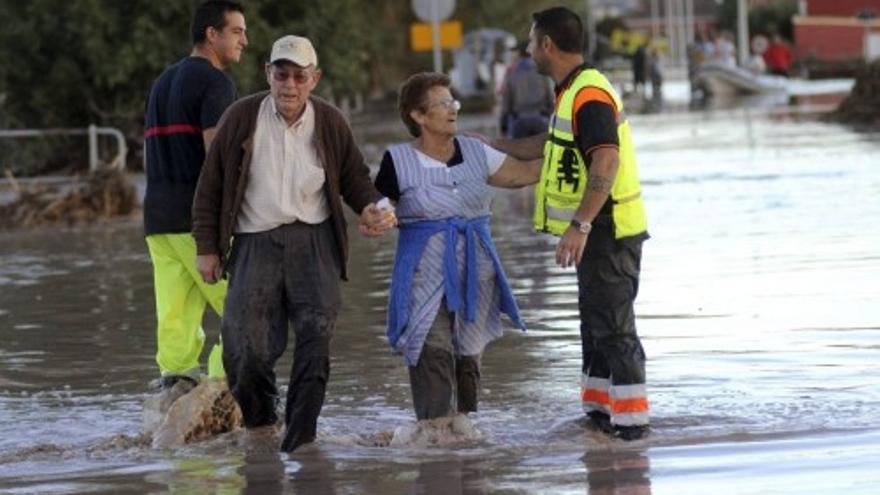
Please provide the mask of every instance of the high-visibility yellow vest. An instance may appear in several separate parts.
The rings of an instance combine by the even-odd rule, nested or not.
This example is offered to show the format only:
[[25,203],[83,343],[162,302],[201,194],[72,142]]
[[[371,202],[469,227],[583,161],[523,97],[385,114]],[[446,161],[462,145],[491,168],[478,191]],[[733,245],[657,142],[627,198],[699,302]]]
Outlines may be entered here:
[[585,69],[580,72],[558,100],[556,108],[549,125],[549,136],[544,148],[544,161],[540,180],[536,186],[536,206],[533,219],[536,230],[560,236],[568,227],[587,188],[589,176],[584,159],[577,145],[573,132],[573,109],[576,96],[581,89],[590,86],[600,88],[609,94],[617,107],[619,150],[619,167],[609,195],[613,203],[612,212],[615,239],[631,237],[647,231],[647,223],[629,125],[624,116],[622,102],[606,78],[596,69]]

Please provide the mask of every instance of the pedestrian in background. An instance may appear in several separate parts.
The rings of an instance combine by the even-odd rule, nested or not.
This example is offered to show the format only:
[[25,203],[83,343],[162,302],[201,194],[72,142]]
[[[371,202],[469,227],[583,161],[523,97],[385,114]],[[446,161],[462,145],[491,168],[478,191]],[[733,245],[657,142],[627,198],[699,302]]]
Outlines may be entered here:
[[647,77],[647,42],[640,42],[638,46],[632,55],[631,63],[633,82],[633,91],[639,95],[644,97]]
[[659,48],[655,45],[651,44],[648,52],[648,56],[646,61],[647,69],[651,85],[651,96],[654,101],[658,101],[662,100],[662,90],[663,78],[661,66],[661,56]]
[[772,74],[788,77],[793,58],[791,49],[778,33],[774,33],[771,38],[771,42],[767,48],[763,53],[763,56],[768,72]]
[[501,128],[503,133],[509,137],[518,138],[530,136],[542,133],[546,130],[549,117],[553,110],[554,98],[552,83],[546,76],[539,74],[536,67],[527,50],[527,43],[518,43],[517,48],[517,58],[504,80],[502,92],[501,119]]

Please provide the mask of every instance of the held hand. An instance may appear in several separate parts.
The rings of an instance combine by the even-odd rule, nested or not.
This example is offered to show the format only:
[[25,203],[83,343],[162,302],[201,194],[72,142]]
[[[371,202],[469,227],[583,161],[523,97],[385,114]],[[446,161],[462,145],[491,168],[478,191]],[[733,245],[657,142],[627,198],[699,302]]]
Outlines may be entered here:
[[369,237],[374,237],[383,235],[386,231],[397,224],[396,216],[391,208],[378,208],[375,204],[371,203],[362,211],[360,219],[359,229],[362,235]]
[[218,255],[214,254],[207,255],[197,255],[196,266],[198,271],[206,283],[213,284],[219,281],[222,276],[222,267]]
[[361,234],[365,237],[379,237],[383,235],[389,229],[385,229],[375,228],[369,227],[361,223],[358,227]]
[[564,268],[579,264],[583,255],[587,240],[587,235],[572,227],[567,228],[558,244],[556,251],[556,262]]

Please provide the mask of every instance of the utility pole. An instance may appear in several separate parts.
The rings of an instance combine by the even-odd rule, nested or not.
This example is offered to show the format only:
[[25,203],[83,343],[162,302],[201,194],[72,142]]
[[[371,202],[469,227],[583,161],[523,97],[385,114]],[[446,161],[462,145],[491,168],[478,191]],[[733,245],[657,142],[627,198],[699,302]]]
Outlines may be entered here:
[[745,66],[748,59],[749,44],[748,21],[748,11],[747,0],[737,0],[737,20],[738,56],[739,66]]
[[658,38],[660,34],[659,17],[659,0],[650,0],[651,24],[651,30],[653,38]]
[[587,41],[587,49],[586,58],[590,63],[594,63],[597,46],[596,19],[594,10],[592,4],[592,0],[585,0],[585,8],[587,23],[586,29]]
[[433,51],[433,58],[434,72],[438,73],[442,73],[442,55],[440,45],[440,36],[439,15],[437,2],[432,1],[430,4],[431,16]]
[[687,45],[695,41],[695,32],[694,11],[694,7],[693,0],[685,0],[685,21],[686,37]]
[[670,52],[670,61],[672,65],[678,65],[678,44],[679,40],[678,35],[677,17],[676,8],[677,0],[668,0],[667,3],[669,9],[667,13],[667,22],[669,29],[667,36],[669,40]]

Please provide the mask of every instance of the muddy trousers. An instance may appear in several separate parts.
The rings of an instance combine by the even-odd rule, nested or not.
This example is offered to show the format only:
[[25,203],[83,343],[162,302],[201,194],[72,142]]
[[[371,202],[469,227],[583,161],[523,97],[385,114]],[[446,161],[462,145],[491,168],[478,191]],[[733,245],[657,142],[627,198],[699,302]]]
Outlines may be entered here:
[[289,325],[293,328],[295,342],[285,412],[286,432],[282,442],[282,450],[289,452],[315,439],[317,420],[323,405],[330,369],[330,343],[340,302],[340,265],[330,223],[326,222],[318,225],[298,223],[285,225],[266,232],[237,235],[230,260],[230,286],[222,329],[224,341],[223,359],[230,389],[242,410],[245,426],[251,428],[275,424],[277,420],[276,407],[278,396],[274,366],[287,348]]
[[454,412],[467,413],[477,411],[478,397],[480,382],[480,355],[470,356],[456,356],[453,341],[453,321],[450,314],[446,309],[444,300],[433,325],[429,331],[418,362],[415,366],[409,367],[409,374],[415,412],[418,420],[451,416]]
[[[177,234],[154,234],[146,237],[154,272],[154,281],[157,318],[157,351],[156,360],[162,375],[184,375],[198,379],[200,374],[199,360],[205,340],[205,334],[201,326],[205,307],[209,304],[216,313],[222,316],[227,288],[226,280],[213,285],[205,283],[196,269],[196,249],[194,239],[190,233]],[[224,372],[221,360],[221,347],[218,342],[211,350],[208,360],[208,375],[212,377],[224,377]]]
[[641,256],[641,243],[597,242],[591,251],[591,238],[584,257],[577,268],[583,361],[581,396],[585,413],[598,411],[609,415],[614,426],[636,426],[648,424],[648,405],[645,381],[645,354],[636,330],[633,306],[638,290]]

